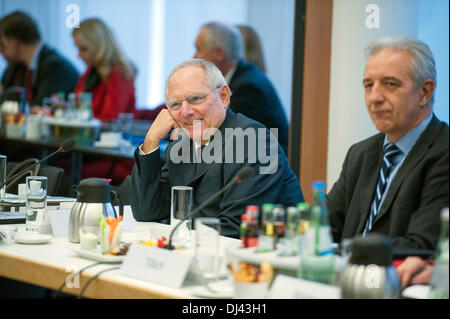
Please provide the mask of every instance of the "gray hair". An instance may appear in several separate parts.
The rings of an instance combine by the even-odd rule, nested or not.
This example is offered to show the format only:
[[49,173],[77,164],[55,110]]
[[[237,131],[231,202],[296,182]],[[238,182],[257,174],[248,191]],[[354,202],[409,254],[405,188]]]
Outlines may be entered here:
[[233,26],[217,22],[209,22],[201,27],[206,29],[205,38],[205,45],[210,49],[215,49],[221,47],[224,49],[225,55],[228,60],[235,61],[243,57],[243,40],[241,34],[237,28]]
[[[407,51],[411,57],[411,61],[409,73],[412,78],[415,85],[416,89],[420,87],[426,79],[432,79],[437,86],[436,77],[436,72],[435,61],[432,53],[428,46],[420,40],[408,37],[386,37],[377,40],[368,45],[366,49],[366,54],[367,58],[384,49],[399,50]],[[431,108],[433,106],[434,100],[434,91],[429,103]]]
[[169,85],[172,78],[175,73],[179,70],[185,67],[190,66],[197,66],[201,67],[204,71],[205,77],[208,84],[211,89],[223,86],[223,85],[227,85],[226,81],[220,70],[212,63],[203,59],[191,59],[183,62],[177,65],[170,73],[166,80],[165,87],[165,98],[168,102]]

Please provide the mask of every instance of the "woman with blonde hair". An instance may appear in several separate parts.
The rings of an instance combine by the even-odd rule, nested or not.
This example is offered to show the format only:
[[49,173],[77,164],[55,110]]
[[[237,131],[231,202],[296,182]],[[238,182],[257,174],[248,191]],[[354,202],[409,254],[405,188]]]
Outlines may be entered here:
[[252,27],[245,25],[236,25],[242,35],[244,46],[244,58],[246,61],[256,65],[264,74],[266,71],[263,52],[261,43],[259,38],[256,32]]
[[132,63],[124,56],[119,47],[111,30],[104,22],[97,18],[90,18],[81,22],[79,28],[75,28],[72,33],[74,42],[79,51],[79,57],[87,64],[87,69],[80,79],[75,89],[75,93],[84,92],[92,92],[92,108],[94,117],[101,120],[109,120],[116,119],[119,113],[135,113],[135,96],[134,79],[136,74],[136,70]]

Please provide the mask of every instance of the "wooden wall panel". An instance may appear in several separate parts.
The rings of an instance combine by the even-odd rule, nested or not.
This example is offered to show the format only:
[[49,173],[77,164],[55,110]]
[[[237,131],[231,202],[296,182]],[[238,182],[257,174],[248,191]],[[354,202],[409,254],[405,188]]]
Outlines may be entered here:
[[301,126],[300,169],[300,179],[306,202],[312,202],[312,181],[317,180],[326,180],[327,164],[328,127],[331,50],[332,16],[333,0],[307,0],[306,9],[303,78],[302,113]]

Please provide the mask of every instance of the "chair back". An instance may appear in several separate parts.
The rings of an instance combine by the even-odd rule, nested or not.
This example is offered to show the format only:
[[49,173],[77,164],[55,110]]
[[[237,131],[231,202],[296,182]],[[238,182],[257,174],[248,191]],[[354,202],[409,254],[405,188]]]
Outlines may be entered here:
[[38,176],[46,176],[47,178],[47,194],[51,196],[55,196],[59,193],[58,192],[64,173],[64,169],[59,167],[52,166],[46,165],[41,165]]
[[[27,176],[37,176],[40,168],[40,163],[30,169],[25,169],[32,165],[39,162],[39,160],[35,158],[31,158],[20,162],[7,162],[7,174],[6,179],[8,182],[6,186],[6,193],[17,193],[18,189],[18,185],[25,182]],[[14,175],[19,174],[16,176]]]
[[[130,205],[130,197],[131,179],[131,175],[128,175],[123,181],[119,188],[120,199],[123,205]],[[115,199],[113,203],[115,206],[119,205],[118,201],[116,200]]]

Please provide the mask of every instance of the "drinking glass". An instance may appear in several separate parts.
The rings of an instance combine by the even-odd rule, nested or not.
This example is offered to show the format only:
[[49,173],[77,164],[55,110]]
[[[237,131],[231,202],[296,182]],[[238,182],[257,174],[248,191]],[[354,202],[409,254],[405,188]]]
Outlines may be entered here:
[[188,215],[191,213],[193,197],[193,188],[188,186],[173,186],[171,192],[171,210],[170,223],[171,227],[175,227],[179,222],[183,223],[178,228],[173,235],[172,242],[174,246],[185,246],[189,243],[190,239],[190,232],[192,227],[191,222],[192,218]]
[[47,191],[47,177],[39,176],[27,176],[26,179],[26,230],[28,231],[39,232],[43,221],[46,207]]
[[4,199],[5,195],[6,186],[7,185],[3,185],[6,182],[6,176],[7,160],[7,156],[3,155],[0,155],[0,186],[2,185],[4,186],[1,187],[0,190],[0,201]]
[[130,143],[130,145],[132,144],[132,140],[133,138],[132,133],[133,117],[133,113],[119,113],[118,118],[118,122],[120,126],[119,128],[121,131],[123,140],[124,140]]
[[91,225],[81,225],[79,230],[80,234],[80,243],[81,249],[94,252],[98,252],[99,232],[99,227]]
[[215,281],[219,278],[220,264],[220,238],[221,226],[219,218],[202,217],[202,218],[195,218],[195,256],[203,276],[208,281]]

